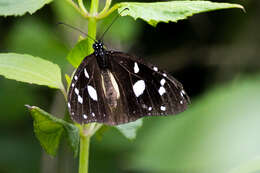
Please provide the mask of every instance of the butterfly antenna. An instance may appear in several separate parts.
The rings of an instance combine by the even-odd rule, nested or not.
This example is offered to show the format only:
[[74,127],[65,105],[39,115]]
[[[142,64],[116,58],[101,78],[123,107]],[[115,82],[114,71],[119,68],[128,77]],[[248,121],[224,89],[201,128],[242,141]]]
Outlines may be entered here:
[[112,22],[104,32],[100,38],[99,40],[102,40],[105,34],[111,27],[118,18],[122,12],[126,11],[124,10],[129,10],[129,8],[126,8],[124,9],[114,18]]
[[91,37],[86,33],[75,27],[68,24],[61,22],[56,23],[59,25],[63,25],[75,30],[81,33],[87,37],[88,37],[94,41],[95,42],[97,42],[97,40]]

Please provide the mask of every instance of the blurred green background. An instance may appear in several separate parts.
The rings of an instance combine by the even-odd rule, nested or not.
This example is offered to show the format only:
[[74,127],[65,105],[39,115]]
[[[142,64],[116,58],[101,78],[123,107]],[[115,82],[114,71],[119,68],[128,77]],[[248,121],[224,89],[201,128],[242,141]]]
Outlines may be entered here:
[[[199,14],[177,23],[159,23],[155,29],[141,20],[134,21],[131,17],[120,17],[104,38],[105,45],[110,48],[127,52],[137,55],[171,72],[184,86],[192,101],[191,107],[185,112],[177,116],[163,117],[150,117],[144,119],[144,126],[140,129],[136,140],[128,141],[117,131],[113,129],[106,131],[102,140],[93,137],[91,142],[90,163],[90,173],[110,172],[125,173],[260,173],[260,58],[259,54],[260,46],[259,22],[260,10],[260,1],[255,0],[224,1],[243,4],[247,12],[245,13],[238,9],[224,10],[207,13]],[[58,156],[53,158],[45,154],[33,133],[32,120],[24,105],[26,104],[38,106],[60,117],[64,114],[65,102],[60,92],[45,87],[27,84],[5,79],[0,75],[0,173],[51,172],[59,172],[66,173],[77,172],[77,161],[64,141],[61,147]],[[63,70],[63,74],[72,72],[73,68],[66,60],[67,53],[74,46],[78,39],[79,33],[55,24],[61,20],[85,31],[87,27],[87,21],[83,20],[64,0],[56,0],[34,14],[21,17],[0,17],[0,52],[6,52],[27,53],[47,59],[59,65]],[[111,17],[99,23],[99,36],[111,22]]]

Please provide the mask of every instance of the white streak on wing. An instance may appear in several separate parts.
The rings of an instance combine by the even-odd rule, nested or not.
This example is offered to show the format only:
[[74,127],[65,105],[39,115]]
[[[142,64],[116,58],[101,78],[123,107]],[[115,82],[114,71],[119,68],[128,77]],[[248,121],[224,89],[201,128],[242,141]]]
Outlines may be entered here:
[[68,101],[68,107],[70,110],[71,106],[70,103]]
[[137,63],[135,61],[134,66],[134,73],[138,73],[139,72],[139,68]]
[[78,94],[79,96],[79,91],[76,87],[74,90],[77,96]]
[[97,93],[95,89],[90,85],[87,86],[88,92],[90,96],[93,100],[97,101]]
[[85,67],[84,69],[84,73],[86,78],[89,78],[89,75]]
[[184,90],[183,91],[182,89],[180,93],[182,97],[186,94]]
[[163,86],[165,83],[166,81],[163,77],[160,82],[161,85]]
[[166,108],[165,106],[161,106],[160,108],[163,112],[164,110],[165,112]]
[[78,80],[78,78],[75,74],[74,79],[77,80]]
[[166,93],[166,91],[164,87],[162,86],[161,86],[158,91],[161,96],[165,93]]
[[155,71],[158,71],[158,68],[157,67],[153,67],[154,72]]
[[140,80],[138,81],[133,85],[133,89],[134,93],[136,96],[137,97],[138,97],[143,94],[143,93],[145,89],[145,84],[144,80]]
[[162,74],[164,75],[162,76],[167,77],[167,74],[165,73]]
[[79,94],[78,96],[78,102],[82,104],[83,103],[83,99]]
[[87,115],[85,114],[83,114],[83,118],[86,119],[87,119]]

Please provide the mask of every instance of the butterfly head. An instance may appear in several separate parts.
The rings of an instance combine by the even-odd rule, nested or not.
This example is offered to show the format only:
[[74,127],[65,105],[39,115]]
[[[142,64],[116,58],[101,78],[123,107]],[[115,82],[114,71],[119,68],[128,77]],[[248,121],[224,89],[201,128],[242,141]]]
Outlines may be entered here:
[[105,52],[104,49],[104,45],[101,41],[97,41],[93,44],[93,48],[94,50],[95,56],[103,56],[104,52]]

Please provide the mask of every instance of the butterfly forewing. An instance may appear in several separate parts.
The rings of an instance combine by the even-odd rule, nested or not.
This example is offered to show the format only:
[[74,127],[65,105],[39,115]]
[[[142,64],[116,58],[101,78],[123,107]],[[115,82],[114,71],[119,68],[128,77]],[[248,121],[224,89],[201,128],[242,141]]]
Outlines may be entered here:
[[100,87],[100,80],[101,82],[100,74],[100,70],[97,64],[96,59],[94,55],[89,55],[91,56],[86,57],[78,68],[73,77],[69,91],[68,96],[68,101],[69,99],[68,105],[71,116],[73,120],[79,123],[102,122],[106,121],[106,110],[105,106],[103,93]]
[[139,117],[153,115],[165,115],[176,114],[185,110],[189,101],[183,88],[181,84],[175,79],[166,72],[162,71],[152,64],[146,63],[142,60],[133,56],[123,53],[117,52],[110,53],[111,58],[112,69],[114,76],[118,79],[118,83],[121,83],[120,88],[121,95],[125,95],[127,99],[123,100],[125,113],[130,117]]

